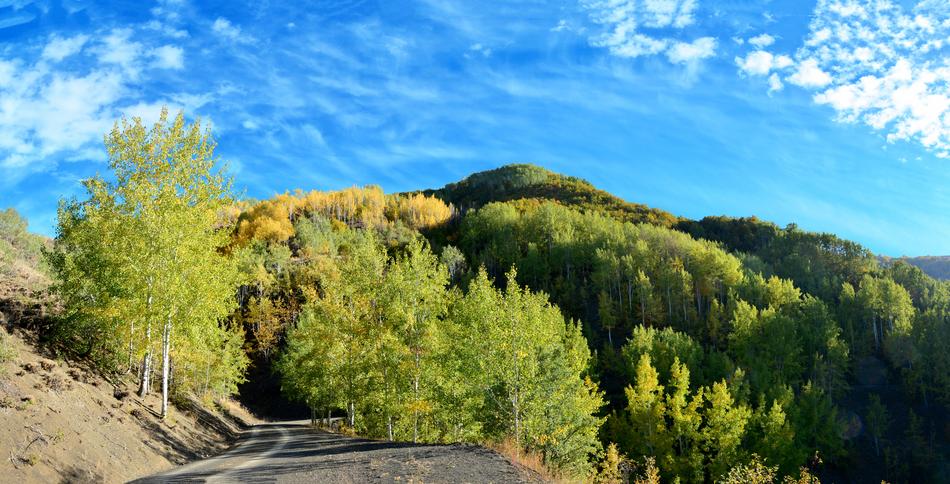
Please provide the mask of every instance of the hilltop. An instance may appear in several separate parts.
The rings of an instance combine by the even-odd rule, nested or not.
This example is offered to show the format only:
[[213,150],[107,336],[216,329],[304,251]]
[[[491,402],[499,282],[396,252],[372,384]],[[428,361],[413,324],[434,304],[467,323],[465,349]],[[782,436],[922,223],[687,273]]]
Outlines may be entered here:
[[474,173],[457,182],[448,184],[442,188],[425,190],[426,194],[435,196],[463,211],[478,208],[490,202],[505,202],[517,200],[547,200],[584,210],[592,210],[605,213],[622,221],[637,223],[647,223],[668,227],[672,226],[681,219],[670,213],[641,204],[629,202],[597,188],[583,179],[559,174],[538,166],[529,164],[510,164],[491,170]]

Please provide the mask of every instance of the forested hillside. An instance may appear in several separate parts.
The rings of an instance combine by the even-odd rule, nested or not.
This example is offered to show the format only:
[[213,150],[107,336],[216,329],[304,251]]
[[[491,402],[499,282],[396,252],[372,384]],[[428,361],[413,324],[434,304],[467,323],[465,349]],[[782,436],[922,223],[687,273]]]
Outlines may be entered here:
[[947,411],[950,394],[950,286],[901,261],[885,266],[858,243],[748,218],[709,217],[696,222],[619,199],[578,180],[529,165],[514,165],[476,174],[439,190],[389,195],[376,185],[335,191],[287,192],[262,201],[236,199],[213,154],[213,140],[199,126],[164,118],[150,131],[138,121],[120,123],[106,139],[115,180],[90,179],[86,199],[66,201],[61,207],[56,241],[45,257],[55,277],[54,291],[65,309],[49,337],[110,371],[137,374],[143,396],[159,383],[164,417],[176,396],[243,394],[272,410],[292,398],[318,417],[345,416],[345,429],[367,436],[402,441],[500,443],[541,460],[551,473],[567,479],[617,482],[634,462],[637,472],[683,482],[746,482],[755,474],[765,483],[788,476],[811,482],[813,472],[831,481],[936,481],[947,475]]
[[449,184],[439,190],[426,190],[425,193],[434,195],[464,211],[480,207],[488,203],[527,199],[550,200],[584,210],[592,210],[608,214],[618,220],[636,223],[647,223],[669,227],[680,219],[667,212],[639,204],[628,202],[595,187],[583,179],[558,174],[537,166],[528,164],[511,164],[492,170],[472,174],[458,182]]
[[895,262],[902,261],[918,267],[931,277],[943,280],[950,280],[950,256],[921,256],[917,257],[907,257],[895,258],[883,257],[882,260],[885,264],[890,264]]
[[[946,310],[948,287],[905,263],[882,268],[870,252],[853,242],[751,219],[684,220],[595,191],[588,183],[526,165],[516,165],[474,175],[429,194],[452,204],[445,217],[412,231],[393,229],[408,226],[390,209],[368,244],[388,247],[388,256],[376,255],[354,265],[340,240],[318,244],[338,263],[322,262],[349,282],[367,278],[363,288],[320,281],[318,293],[290,302],[293,285],[269,290],[273,306],[300,304],[300,320],[285,333],[288,346],[280,363],[288,390],[315,406],[346,409],[349,420],[364,432],[388,438],[495,439],[507,434],[546,456],[551,466],[564,466],[563,454],[531,443],[557,440],[541,428],[515,429],[521,413],[495,408],[482,400],[488,388],[520,388],[497,379],[493,385],[469,387],[475,367],[470,367],[468,381],[450,375],[465,359],[462,349],[476,347],[458,328],[476,328],[459,308],[491,279],[504,292],[525,286],[547,296],[567,318],[576,321],[593,356],[581,374],[603,392],[604,407],[581,405],[606,421],[599,431],[601,450],[612,444],[633,460],[652,455],[665,479],[714,480],[757,456],[781,475],[795,474],[801,465],[812,466],[830,478],[882,478],[901,482],[914,473],[938,477],[946,440],[943,429],[948,398],[947,362],[940,350],[949,340]],[[374,225],[300,208],[281,212],[279,224],[296,229],[267,251],[286,250],[301,270],[308,263],[309,220],[321,220],[321,234],[364,232]],[[378,307],[401,307],[389,295],[390,279],[401,280],[405,257],[428,261],[430,277],[414,276],[415,281],[437,281],[429,291],[415,286],[408,294],[413,322],[426,330],[407,334],[401,317]],[[434,381],[452,385],[481,411],[466,414],[445,389],[415,390],[426,377],[407,377],[409,397],[385,386],[398,367],[414,368]],[[350,382],[353,366],[316,365],[306,372],[304,363],[315,354],[332,355],[360,354],[362,381]],[[366,393],[360,398],[338,394],[343,380]],[[444,411],[457,417],[455,434],[436,416]],[[432,339],[425,354],[412,350],[421,333]],[[427,241],[445,269],[432,269],[439,264],[416,239]],[[426,434],[416,429],[421,414],[429,419]],[[570,413],[578,406],[560,402],[559,412]],[[322,345],[349,340],[334,350]],[[352,335],[338,333],[343,325],[350,325]],[[497,302],[474,312],[488,314]],[[491,361],[488,352],[470,357]],[[906,434],[896,423],[912,423]],[[876,380],[866,375],[876,370],[883,374]],[[469,424],[484,430],[466,434]],[[514,273],[519,287],[508,287]],[[489,414],[501,421],[481,421]],[[423,300],[439,307],[425,309]]]

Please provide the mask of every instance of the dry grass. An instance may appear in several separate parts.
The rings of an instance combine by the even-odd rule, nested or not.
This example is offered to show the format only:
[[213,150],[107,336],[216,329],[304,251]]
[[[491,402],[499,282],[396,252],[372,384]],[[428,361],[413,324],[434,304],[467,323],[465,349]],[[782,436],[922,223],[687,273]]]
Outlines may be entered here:
[[486,446],[504,456],[515,465],[528,469],[536,473],[545,482],[561,483],[576,482],[546,465],[541,454],[537,452],[526,452],[517,445],[514,440],[509,438],[499,442],[490,443]]

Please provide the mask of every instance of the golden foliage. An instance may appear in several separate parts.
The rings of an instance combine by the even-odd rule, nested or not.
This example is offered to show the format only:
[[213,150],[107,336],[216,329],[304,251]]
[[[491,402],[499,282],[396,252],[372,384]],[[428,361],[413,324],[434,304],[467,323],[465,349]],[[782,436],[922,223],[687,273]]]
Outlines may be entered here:
[[253,240],[259,240],[276,243],[284,242],[294,235],[294,231],[290,216],[292,212],[282,199],[275,199],[261,202],[242,214],[238,222],[236,240],[239,245],[245,245]]
[[434,196],[428,197],[422,194],[415,194],[411,195],[395,195],[390,198],[387,210],[391,220],[401,220],[409,227],[415,229],[423,229],[438,226],[448,221],[453,216],[453,208]]
[[376,227],[385,223],[384,211],[386,204],[386,197],[382,190],[379,186],[371,185],[363,188],[353,187],[337,191],[328,192],[312,191],[306,194],[300,194],[300,206],[303,212],[310,214],[320,214],[331,220],[338,220],[352,226]]
[[398,221],[413,229],[431,228],[443,224],[453,216],[454,208],[435,197],[420,194],[387,196],[379,186],[372,185],[361,188],[352,187],[337,191],[315,191],[278,194],[251,207],[246,206],[246,202],[233,205],[219,215],[219,226],[236,226],[235,241],[241,247],[255,240],[281,244],[295,235],[294,224],[297,218],[319,215],[345,226],[365,228],[379,228]]
[[620,453],[616,444],[611,442],[608,446],[604,457],[600,463],[598,471],[593,480],[594,484],[618,484],[624,482],[624,477],[622,467],[624,463],[624,458]]

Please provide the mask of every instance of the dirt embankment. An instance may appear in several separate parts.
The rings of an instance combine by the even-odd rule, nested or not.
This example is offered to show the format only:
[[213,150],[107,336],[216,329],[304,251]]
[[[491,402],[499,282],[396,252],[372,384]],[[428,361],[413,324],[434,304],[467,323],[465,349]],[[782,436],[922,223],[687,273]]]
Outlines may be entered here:
[[197,404],[181,404],[163,423],[158,419],[159,397],[153,394],[143,399],[135,396],[132,378],[111,382],[82,366],[52,359],[31,343],[31,333],[18,329],[11,330],[0,312],[0,450],[0,481],[21,483],[84,482],[121,482],[157,472],[220,452],[235,439],[243,426],[252,423],[252,417],[235,404],[226,401],[212,411]]

